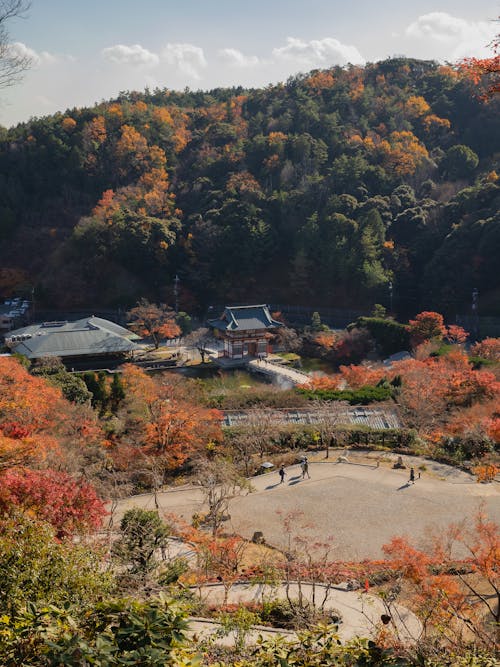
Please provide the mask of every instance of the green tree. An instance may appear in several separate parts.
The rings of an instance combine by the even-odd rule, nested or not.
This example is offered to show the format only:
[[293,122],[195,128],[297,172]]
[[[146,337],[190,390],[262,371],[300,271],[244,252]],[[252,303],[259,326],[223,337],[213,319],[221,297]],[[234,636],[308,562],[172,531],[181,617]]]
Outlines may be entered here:
[[15,614],[26,607],[28,603],[44,605],[59,605],[70,604],[75,609],[80,610],[91,604],[103,595],[111,592],[113,588],[113,578],[102,566],[102,555],[87,544],[74,544],[70,541],[55,539],[55,530],[48,524],[31,518],[26,514],[18,513],[1,520],[0,531],[0,613]]
[[31,374],[44,377],[51,384],[60,388],[64,397],[68,400],[74,403],[84,404],[90,402],[93,396],[83,379],[73,373],[68,372],[66,368],[60,359],[51,357],[39,359],[31,369]]
[[319,332],[323,330],[323,326],[319,312],[315,311],[312,315],[311,319],[311,323],[310,327],[312,332]]
[[125,390],[119,373],[114,373],[113,376],[109,391],[109,400],[113,411],[116,412],[119,405],[125,398]]
[[440,169],[443,175],[453,180],[461,178],[468,178],[478,165],[479,161],[478,155],[468,146],[459,144],[451,147],[446,153],[445,157],[440,164]]
[[156,552],[166,546],[170,529],[160,518],[157,511],[152,511],[135,508],[127,511],[122,518],[120,526],[120,537],[113,546],[113,556],[127,567],[130,573],[143,578],[156,567]]

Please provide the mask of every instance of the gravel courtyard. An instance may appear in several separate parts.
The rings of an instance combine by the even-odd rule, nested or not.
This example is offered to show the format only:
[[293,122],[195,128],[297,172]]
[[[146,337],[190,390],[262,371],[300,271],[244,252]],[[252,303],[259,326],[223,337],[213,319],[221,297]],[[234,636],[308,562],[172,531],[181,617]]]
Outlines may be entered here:
[[[439,530],[451,523],[473,517],[482,503],[491,518],[500,523],[500,487],[499,483],[477,484],[471,476],[450,467],[405,456],[405,465],[414,465],[417,476],[415,484],[408,484],[409,470],[394,470],[389,464],[363,463],[337,463],[333,458],[326,462],[311,462],[309,466],[311,479],[302,480],[300,467],[296,465],[286,469],[285,483],[280,486],[277,471],[251,479],[254,492],[233,499],[230,506],[230,520],[226,525],[227,529],[250,539],[255,531],[262,531],[268,544],[285,549],[287,538],[283,526],[283,517],[291,512],[301,512],[300,516],[293,521],[293,532],[305,537],[310,544],[331,537],[333,546],[332,558],[355,560],[382,557],[382,546],[395,535],[406,535],[423,547],[431,530]],[[189,523],[193,513],[203,511],[203,499],[199,488],[190,486],[160,493],[158,499],[160,512],[177,514]],[[132,507],[155,508],[152,495],[144,494],[121,501],[113,518],[115,526],[124,511]],[[428,469],[418,480],[418,466],[424,462]]]

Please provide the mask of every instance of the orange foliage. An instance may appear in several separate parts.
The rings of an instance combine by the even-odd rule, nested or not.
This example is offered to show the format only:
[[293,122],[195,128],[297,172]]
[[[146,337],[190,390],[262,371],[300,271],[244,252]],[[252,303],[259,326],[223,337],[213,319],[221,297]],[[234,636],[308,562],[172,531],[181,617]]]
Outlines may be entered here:
[[485,404],[482,414],[486,420],[500,394],[500,384],[492,373],[472,369],[465,354],[459,349],[443,357],[420,360],[415,359],[394,363],[391,372],[395,375],[401,375],[402,385],[398,400],[412,425],[420,426],[424,432],[434,432],[437,424],[448,423],[451,430],[461,428],[459,424],[460,416],[451,411],[463,407],[470,409],[476,404]]
[[148,150],[147,139],[131,126],[126,124],[121,127],[121,136],[116,145],[116,154],[119,160],[123,163],[122,172],[126,172],[128,163],[130,163],[134,166],[141,165],[145,160]]
[[95,153],[104,142],[107,136],[106,126],[104,117],[98,116],[91,121],[84,124],[82,132],[82,140],[83,146],[87,154],[85,159],[85,163],[88,168],[92,168],[96,166],[97,160]]
[[153,111],[152,115],[154,120],[160,124],[164,124],[169,126],[173,126],[173,121],[172,116],[167,108],[163,107],[156,107]]
[[[484,90],[483,99],[488,99],[500,93],[500,55],[497,54],[490,58],[484,59],[472,58],[468,58],[462,61],[460,68],[462,73],[471,78],[475,84],[483,84],[484,79]],[[496,41],[496,50],[499,46],[499,40]]]
[[97,205],[92,211],[92,215],[102,221],[110,221],[113,215],[120,207],[119,203],[115,199],[115,193],[111,188],[103,192],[102,196]]
[[208,440],[220,437],[221,417],[219,412],[195,404],[190,400],[188,387],[183,379],[163,376],[160,380],[156,380],[134,365],[124,365],[123,370],[123,380],[127,393],[127,399],[135,408],[134,416],[135,422],[135,443],[142,453],[160,457],[163,465],[167,469],[176,469],[199,447],[205,444]]
[[148,108],[147,104],[140,100],[139,100],[133,104],[131,108],[132,111],[140,116],[142,116],[147,112]]
[[433,553],[428,554],[415,548],[403,537],[394,537],[389,544],[383,546],[383,551],[390,557],[389,566],[401,574],[409,582],[413,585],[413,600],[416,605],[418,615],[428,623],[438,625],[449,622],[455,615],[457,611],[463,609],[465,602],[465,597],[453,576],[435,573],[435,568],[443,563],[443,551],[441,545],[436,545]]
[[319,71],[306,79],[305,84],[311,89],[315,91],[319,92],[323,90],[331,88],[334,84],[335,80],[333,74],[328,71]]
[[469,336],[469,333],[464,329],[460,326],[456,325],[450,325],[447,330],[446,337],[450,343],[455,344],[464,344]]
[[376,385],[381,380],[387,376],[387,369],[382,367],[376,368],[371,368],[361,365],[351,365],[347,366],[340,366],[340,371],[348,386],[352,389],[357,389],[363,386],[370,385]]
[[112,117],[121,118],[123,117],[123,113],[122,108],[120,104],[115,103],[108,106],[106,110],[108,115]]
[[334,345],[337,340],[336,334],[332,331],[324,331],[326,332],[321,332],[315,335],[314,340],[315,343],[327,349],[331,349]]
[[279,131],[274,131],[276,132],[270,132],[268,136],[268,143],[270,146],[274,146],[279,145],[286,141],[288,137],[289,136],[284,133]]
[[429,114],[423,118],[422,122],[426,131],[445,129],[448,129],[452,126],[449,120],[445,118],[441,118],[434,114]]
[[430,111],[430,107],[426,100],[421,96],[410,96],[406,101],[404,105],[405,110],[410,117],[415,118],[426,115]]
[[260,185],[250,172],[244,171],[246,172],[238,172],[231,174],[227,182],[227,190],[235,192],[239,194],[248,194],[262,196],[262,191]]
[[472,345],[471,352],[474,356],[478,356],[496,362],[500,361],[500,338],[491,338],[486,338],[479,342]]
[[425,341],[433,339],[441,339],[446,333],[446,328],[444,325],[444,320],[441,314],[431,311],[423,311],[416,316],[414,320],[409,320],[408,328],[414,348]]
[[392,132],[387,139],[380,142],[377,147],[379,153],[383,164],[386,168],[392,171],[398,176],[412,175],[427,156],[428,158],[428,153],[424,145],[420,143],[417,137],[411,131],[402,131],[400,132]]
[[310,378],[306,384],[300,385],[300,388],[309,389],[314,391],[319,390],[335,390],[339,389],[339,386],[342,379],[340,375],[315,375]]
[[485,465],[480,465],[473,468],[473,472],[476,477],[476,481],[479,483],[487,482],[492,482],[500,471],[499,467],[493,464],[483,464]]
[[24,367],[14,359],[0,356],[0,469],[22,464],[31,460],[43,460],[50,450],[57,450],[58,444],[54,432],[60,420],[60,415],[64,401],[59,390],[53,387],[41,378],[31,376]]
[[73,118],[69,117],[65,117],[62,121],[61,125],[66,132],[70,132],[74,130],[77,124],[75,120]]
[[177,152],[181,152],[185,148],[189,141],[191,136],[187,126],[188,120],[188,116],[184,113],[177,109],[173,108],[172,107],[171,112],[173,120],[174,134],[173,133],[174,149]]
[[486,420],[485,425],[488,436],[491,438],[496,445],[500,445],[500,416],[496,413],[498,415]]

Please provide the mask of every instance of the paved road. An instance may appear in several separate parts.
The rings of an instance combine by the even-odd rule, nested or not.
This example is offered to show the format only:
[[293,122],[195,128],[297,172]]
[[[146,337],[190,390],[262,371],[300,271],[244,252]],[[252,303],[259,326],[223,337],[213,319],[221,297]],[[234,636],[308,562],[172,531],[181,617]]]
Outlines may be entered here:
[[[286,549],[287,537],[283,528],[283,516],[290,512],[303,512],[303,518],[296,519],[293,524],[294,531],[305,536],[310,543],[332,536],[334,547],[332,558],[339,559],[381,558],[382,546],[395,535],[407,535],[415,542],[423,546],[428,539],[428,528],[441,529],[449,524],[473,516],[483,501],[490,516],[500,523],[500,496],[498,484],[478,484],[468,475],[454,468],[411,457],[404,457],[408,466],[423,463],[429,468],[414,485],[408,484],[408,470],[394,470],[388,465],[366,465],[329,462],[309,464],[311,479],[302,480],[299,466],[288,467],[284,485],[280,485],[277,472],[252,478],[254,493],[233,499],[230,506],[231,521],[228,529],[251,539],[254,531],[260,530],[269,544]],[[203,511],[202,491],[194,486],[159,494],[160,510],[166,513],[172,512],[190,521],[193,513]],[[152,496],[147,494],[120,501],[115,522],[127,508],[138,506],[153,509],[154,504]]]

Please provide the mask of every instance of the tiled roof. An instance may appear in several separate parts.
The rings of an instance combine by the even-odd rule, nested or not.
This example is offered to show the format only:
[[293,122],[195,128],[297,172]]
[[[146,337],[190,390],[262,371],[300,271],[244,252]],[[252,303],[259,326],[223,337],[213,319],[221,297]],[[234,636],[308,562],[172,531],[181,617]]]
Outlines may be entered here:
[[12,340],[11,346],[14,351],[24,355],[29,358],[38,358],[47,356],[58,357],[88,356],[128,352],[138,349],[137,345],[129,339],[130,332],[117,324],[100,318],[90,317],[73,322],[49,322],[32,325],[10,332],[8,338]]
[[247,306],[226,307],[220,319],[208,320],[209,325],[219,330],[232,331],[263,330],[283,326],[280,322],[273,320],[267,305],[253,305]]

